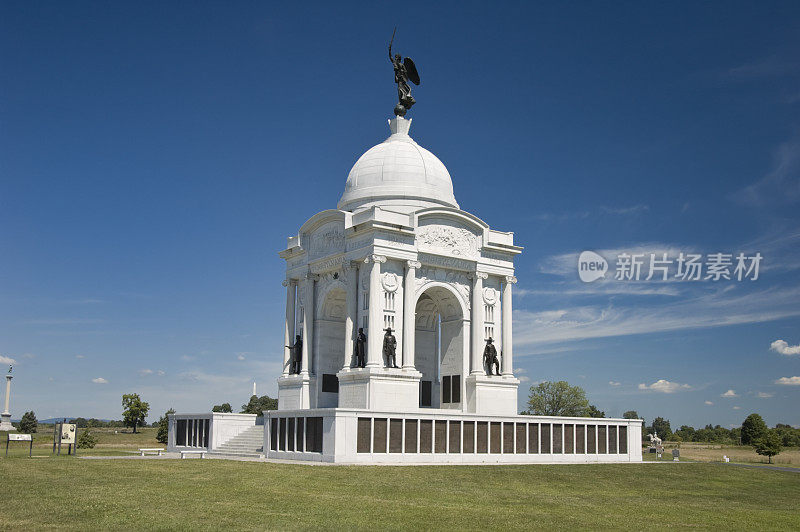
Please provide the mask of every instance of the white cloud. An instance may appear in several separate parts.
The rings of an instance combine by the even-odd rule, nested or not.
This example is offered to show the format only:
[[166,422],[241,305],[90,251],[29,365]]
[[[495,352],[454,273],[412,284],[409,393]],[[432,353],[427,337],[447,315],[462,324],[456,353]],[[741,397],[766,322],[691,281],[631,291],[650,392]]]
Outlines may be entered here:
[[733,406],[733,408],[732,406],[733,410],[739,410],[742,408],[739,406]]
[[527,370],[523,368],[514,368],[513,371],[514,374],[522,374],[527,373]]
[[762,392],[758,392],[757,395],[758,398],[770,398],[774,396],[774,394],[770,393]]
[[98,378],[92,379],[92,382],[96,384],[107,384],[108,382],[105,378],[99,377]]
[[0,363],[5,364],[16,364],[16,360],[12,358],[6,356],[0,355]]
[[530,380],[530,378],[526,376],[519,376],[518,379],[521,382],[529,382]]
[[707,400],[703,403],[706,405],[712,405],[715,403],[711,402],[713,401]]
[[727,390],[727,391],[720,395],[720,397],[727,398],[731,398],[738,397],[738,394],[732,389]]
[[790,346],[785,340],[780,339],[772,342],[770,346],[770,350],[772,350],[782,355],[790,356],[800,354],[800,344],[794,346]]
[[247,358],[242,354],[240,354],[237,356],[237,360],[242,361],[243,361]]
[[639,390],[660,392],[661,393],[673,393],[687,390],[692,387],[687,384],[682,384],[675,382],[671,382],[664,379],[660,379],[649,385],[642,383],[637,386]]
[[37,358],[36,357],[36,355],[31,353],[26,353],[22,355],[22,358],[31,359]]
[[800,376],[793,376],[791,377],[781,377],[775,381],[776,384],[787,385],[800,386]]
[[162,370],[158,370],[157,373],[158,376],[164,376],[165,374],[166,373]]
[[609,385],[613,387],[616,387],[621,385],[621,382],[613,381],[609,381]]
[[150,375],[154,373],[154,371],[150,369],[141,369],[143,370],[139,370],[138,372],[140,376],[145,376]]
[[84,359],[85,357],[86,356],[82,355],[78,354],[80,355],[75,355],[75,358],[78,359]]
[[800,199],[800,150],[800,137],[794,137],[780,144],[773,155],[773,164],[771,169],[762,177],[752,184],[733,194],[732,198],[747,204],[765,207],[771,207],[777,204],[783,204],[792,203]]
[[188,355],[183,355],[179,358],[184,361],[191,361],[195,360],[195,357]]

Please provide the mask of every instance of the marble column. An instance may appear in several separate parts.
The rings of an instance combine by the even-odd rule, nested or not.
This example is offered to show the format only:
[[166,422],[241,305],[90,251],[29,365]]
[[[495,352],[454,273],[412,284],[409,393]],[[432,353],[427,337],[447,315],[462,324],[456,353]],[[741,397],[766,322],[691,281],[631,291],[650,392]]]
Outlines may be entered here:
[[471,296],[471,374],[479,374],[483,373],[483,362],[482,358],[484,346],[484,317],[483,294],[483,280],[489,276],[485,273],[476,271],[472,275],[473,282]]
[[[291,279],[285,279],[282,284],[287,288],[286,305],[284,345],[289,346],[293,345],[295,340],[295,295],[297,284],[295,280]],[[289,347],[284,347],[284,356],[283,375],[288,375],[290,371],[291,359],[291,352]]]
[[11,381],[13,377],[11,374],[11,368],[6,376],[5,403],[4,411],[0,415],[0,430],[7,431],[14,431],[16,430],[11,423],[10,402],[10,391]]
[[305,377],[309,376],[309,366],[311,358],[313,355],[313,340],[315,305],[315,287],[318,276],[313,274],[308,274],[303,281],[304,298],[303,296],[304,309],[302,357],[300,374]]
[[351,367],[354,354],[354,342],[357,331],[358,303],[358,287],[359,281],[358,268],[358,264],[354,262],[345,266],[345,273],[347,286],[346,299],[345,334],[343,369]]
[[382,290],[380,281],[381,269],[380,264],[386,262],[386,257],[377,255],[371,255],[365,259],[365,263],[370,264],[369,282],[368,337],[367,341],[368,347],[366,367],[383,367],[382,344],[383,333]]
[[513,375],[513,349],[512,326],[512,285],[518,281],[515,276],[506,276],[503,283],[501,307],[502,307],[502,349],[501,372],[504,375]]
[[416,269],[421,267],[420,262],[407,260],[403,285],[403,358],[402,365],[403,369],[415,369],[415,289]]

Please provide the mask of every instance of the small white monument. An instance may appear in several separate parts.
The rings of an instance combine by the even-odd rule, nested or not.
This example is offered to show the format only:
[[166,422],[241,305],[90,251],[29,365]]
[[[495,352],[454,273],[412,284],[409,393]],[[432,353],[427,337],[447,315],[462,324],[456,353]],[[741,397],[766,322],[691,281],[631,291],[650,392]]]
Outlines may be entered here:
[[14,431],[16,430],[11,423],[10,402],[10,397],[11,381],[13,377],[12,372],[13,368],[10,364],[6,379],[5,402],[5,406],[3,411],[0,415],[0,431]]

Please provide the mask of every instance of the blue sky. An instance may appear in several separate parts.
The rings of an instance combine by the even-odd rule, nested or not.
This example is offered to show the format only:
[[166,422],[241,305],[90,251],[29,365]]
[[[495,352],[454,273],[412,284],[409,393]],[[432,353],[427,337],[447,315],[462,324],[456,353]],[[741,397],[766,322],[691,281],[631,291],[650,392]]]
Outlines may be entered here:
[[[307,217],[336,205],[349,169],[361,153],[384,139],[396,96],[385,46],[397,24],[396,50],[414,58],[421,72],[411,134],[449,167],[459,205],[501,230],[512,230],[525,251],[516,263],[515,350],[522,407],[531,383],[560,378],[585,387],[591,401],[611,416],[634,408],[648,420],[660,414],[678,425],[737,424],[754,410],[768,421],[800,425],[799,386],[800,362],[800,281],[800,6],[796,2],[744,3],[403,3],[173,3],[3,2],[0,16],[0,357],[17,361],[11,410],[15,417],[32,408],[40,418],[73,415],[119,418],[121,393],[138,392],[152,405],[151,421],[169,407],[198,412],[220,402],[245,403],[255,379],[261,393],[275,394],[282,348],[283,264],[276,254]],[[577,255],[587,249],[613,260],[619,252],[763,254],[758,281],[617,281],[609,277],[588,285],[577,280]]]

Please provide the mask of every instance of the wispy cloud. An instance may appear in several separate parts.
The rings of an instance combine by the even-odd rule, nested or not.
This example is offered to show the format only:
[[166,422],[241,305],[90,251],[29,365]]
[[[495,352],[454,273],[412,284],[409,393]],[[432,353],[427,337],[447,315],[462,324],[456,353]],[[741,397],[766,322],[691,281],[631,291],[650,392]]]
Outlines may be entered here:
[[764,392],[758,392],[757,395],[758,398],[772,398],[774,395],[775,394]]
[[800,136],[795,136],[778,146],[773,156],[773,166],[767,173],[752,184],[733,194],[730,198],[743,203],[763,207],[778,204],[794,203],[800,199]]
[[0,355],[0,363],[3,364],[7,364],[11,365],[12,364],[16,364],[16,360],[10,357]]
[[650,210],[650,206],[641,204],[627,207],[619,207],[615,208],[613,207],[601,206],[600,209],[604,213],[622,216],[635,215],[642,214]]
[[733,406],[733,408],[732,406],[733,410],[739,410],[742,408],[739,406]]
[[151,369],[142,369],[138,371],[138,374],[141,376],[146,376],[151,375],[155,372]]
[[730,389],[720,395],[720,397],[727,398],[733,398],[738,397],[738,394],[732,389]]
[[79,354],[75,355],[75,358],[78,359],[84,359],[85,357],[85,356],[81,354]]
[[96,384],[107,384],[108,382],[109,381],[102,377],[99,377],[92,379],[92,382]]
[[790,346],[785,340],[780,339],[772,342],[770,346],[770,350],[772,350],[782,355],[788,356],[800,354],[800,344],[794,346]]
[[790,377],[781,377],[774,382],[777,384],[783,385],[800,386],[800,376],[794,376]]
[[729,69],[725,74],[727,78],[736,81],[745,81],[770,77],[778,77],[800,73],[800,62],[792,61],[786,61],[774,56],[757,61],[740,65]]
[[621,382],[615,381],[612,380],[611,382],[610,380],[608,384],[613,387],[617,387],[621,385]]
[[638,385],[638,390],[651,391],[670,394],[691,389],[691,386],[687,384],[682,384],[675,382],[671,382],[664,379],[660,379],[649,385],[642,383]]
[[708,406],[715,404],[712,401],[708,400],[704,401],[705,406],[706,405],[710,405]]

